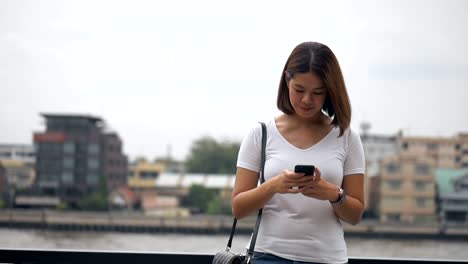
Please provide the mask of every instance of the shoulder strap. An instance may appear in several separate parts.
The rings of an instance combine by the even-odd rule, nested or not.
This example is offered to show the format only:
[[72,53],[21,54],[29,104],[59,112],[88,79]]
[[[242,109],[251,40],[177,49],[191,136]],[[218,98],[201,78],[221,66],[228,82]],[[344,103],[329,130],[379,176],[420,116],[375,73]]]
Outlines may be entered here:
[[[256,223],[252,237],[250,242],[250,246],[247,252],[246,261],[246,263],[250,263],[250,259],[251,259],[253,255],[257,237],[258,232],[261,220],[263,208],[260,208],[258,212]],[[266,125],[262,122],[260,122],[260,123],[262,127],[262,139],[261,160],[261,184],[265,183],[264,172],[266,156],[266,148],[267,134]]]
[[[263,184],[265,182],[264,173],[265,164],[266,156],[266,148],[267,134],[266,125],[262,122],[260,122],[262,129],[262,139],[261,156],[260,179],[260,184]],[[262,212],[262,207],[258,212],[256,224],[254,229],[250,243],[250,246],[247,252],[247,263],[250,263],[250,260],[253,255],[254,250],[257,236],[261,220]],[[234,218],[230,236],[226,249],[226,251],[229,251],[231,247],[234,234],[237,222],[237,218]]]

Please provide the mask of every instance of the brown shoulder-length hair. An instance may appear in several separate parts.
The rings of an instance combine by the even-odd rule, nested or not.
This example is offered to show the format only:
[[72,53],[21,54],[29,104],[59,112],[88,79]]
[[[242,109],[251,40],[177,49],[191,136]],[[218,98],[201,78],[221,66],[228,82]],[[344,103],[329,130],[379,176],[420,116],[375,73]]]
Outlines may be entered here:
[[332,120],[332,124],[340,127],[340,136],[342,136],[345,130],[350,127],[351,115],[351,107],[343,76],[337,58],[329,47],[323,44],[316,42],[304,42],[295,47],[285,64],[280,82],[277,99],[277,107],[284,113],[289,115],[295,113],[290,101],[287,83],[293,77],[295,73],[305,73],[310,72],[316,74],[321,80],[327,91],[327,95],[322,109]]

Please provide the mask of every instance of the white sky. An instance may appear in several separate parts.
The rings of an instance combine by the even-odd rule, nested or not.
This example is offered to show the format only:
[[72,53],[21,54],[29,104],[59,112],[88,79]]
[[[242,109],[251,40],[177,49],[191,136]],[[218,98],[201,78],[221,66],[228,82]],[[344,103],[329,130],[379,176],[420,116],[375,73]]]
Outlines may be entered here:
[[124,150],[132,159],[140,155],[152,158],[166,154],[168,144],[172,145],[172,155],[179,159],[185,158],[192,141],[205,135],[223,139],[241,140],[244,134],[258,121],[267,121],[280,113],[276,108],[276,97],[281,71],[291,50],[302,41],[317,41],[327,44],[336,54],[341,64],[353,107],[352,127],[356,130],[364,119],[372,124],[371,133],[392,134],[401,129],[408,135],[449,136],[468,131],[467,113],[468,93],[464,92],[468,84],[468,1],[324,1],[82,1],[0,1],[0,143],[32,143],[32,132],[45,130],[39,112],[92,114],[104,118],[112,129],[118,132],[124,142]]

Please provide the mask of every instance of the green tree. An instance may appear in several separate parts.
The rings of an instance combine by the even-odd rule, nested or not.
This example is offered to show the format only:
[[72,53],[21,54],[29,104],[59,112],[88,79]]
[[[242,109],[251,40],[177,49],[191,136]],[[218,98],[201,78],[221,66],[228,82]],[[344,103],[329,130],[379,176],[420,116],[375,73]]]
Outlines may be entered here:
[[237,156],[240,145],[240,143],[227,141],[219,142],[210,137],[203,137],[193,142],[191,148],[190,152],[186,161],[186,168],[188,172],[197,173],[229,174],[235,174]]
[[226,199],[219,196],[215,196],[209,203],[208,205],[207,212],[209,214],[218,214],[231,215],[232,213],[231,204],[229,199]]
[[201,213],[205,213],[208,212],[209,203],[215,198],[217,194],[214,190],[208,189],[204,187],[201,185],[192,185],[187,196],[183,199],[182,204],[184,206],[193,208],[197,208]]
[[95,190],[91,192],[88,196],[84,197],[78,204],[80,208],[85,210],[102,211],[108,210],[109,203],[108,200],[108,192],[106,180],[104,177],[100,177],[99,182],[99,184]]
[[87,210],[96,211],[104,211],[108,209],[107,199],[106,195],[100,192],[96,191],[83,199],[79,203],[80,208]]

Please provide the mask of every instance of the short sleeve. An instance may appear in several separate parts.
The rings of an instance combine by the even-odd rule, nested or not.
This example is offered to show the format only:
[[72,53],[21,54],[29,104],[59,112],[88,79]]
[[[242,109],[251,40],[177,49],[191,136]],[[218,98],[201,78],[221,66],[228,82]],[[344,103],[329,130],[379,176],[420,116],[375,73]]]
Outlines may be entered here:
[[355,132],[350,129],[348,136],[348,144],[344,166],[344,176],[348,175],[357,174],[365,174],[365,159],[364,152],[361,140],[359,135]]
[[239,150],[237,162],[237,167],[244,168],[253,171],[258,172],[260,171],[261,155],[260,153],[261,149],[261,127],[258,123],[257,126],[252,128],[248,134],[244,137]]

